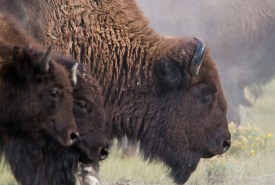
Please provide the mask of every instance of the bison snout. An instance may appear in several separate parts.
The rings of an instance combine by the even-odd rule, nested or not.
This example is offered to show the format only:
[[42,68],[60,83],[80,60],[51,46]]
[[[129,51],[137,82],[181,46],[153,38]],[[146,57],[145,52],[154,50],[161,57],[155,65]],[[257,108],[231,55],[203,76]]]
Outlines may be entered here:
[[58,137],[57,138],[58,142],[63,146],[68,147],[73,145],[79,137],[79,133],[74,129],[70,128],[72,129],[67,129],[62,133],[64,134],[60,134],[56,133]]
[[79,136],[79,133],[73,129],[74,130],[69,130],[67,131],[67,135],[65,139],[64,137],[64,141],[65,141],[63,145],[66,146],[71,146],[75,143]]
[[229,149],[231,144],[231,140],[226,140],[224,141],[223,142],[223,152],[225,152]]
[[100,160],[103,160],[107,158],[109,153],[109,148],[99,148],[99,149],[98,153],[99,151]]
[[79,135],[79,133],[77,132],[73,132],[70,134],[70,138],[74,141],[76,141],[78,139]]

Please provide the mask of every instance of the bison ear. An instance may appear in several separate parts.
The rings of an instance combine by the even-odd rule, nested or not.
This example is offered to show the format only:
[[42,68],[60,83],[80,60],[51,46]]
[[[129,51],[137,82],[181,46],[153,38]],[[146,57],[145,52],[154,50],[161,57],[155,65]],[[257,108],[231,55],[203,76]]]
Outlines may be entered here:
[[165,58],[161,58],[156,64],[153,71],[154,75],[156,78],[158,87],[164,89],[169,90],[181,88],[185,86],[187,79],[186,73],[185,73],[183,69],[177,62],[172,60],[173,59]]
[[13,50],[13,56],[12,60],[11,67],[13,78],[17,79],[19,79],[15,81],[19,81],[23,85],[24,82],[31,81],[37,67],[36,67],[34,62],[35,58],[36,57],[32,55],[33,50],[20,47],[14,47]]
[[14,47],[13,52],[13,62],[12,64],[14,68],[16,74],[21,76],[22,77],[28,75],[27,72],[30,72],[31,66],[32,68],[31,59],[28,53],[25,49],[18,47]]

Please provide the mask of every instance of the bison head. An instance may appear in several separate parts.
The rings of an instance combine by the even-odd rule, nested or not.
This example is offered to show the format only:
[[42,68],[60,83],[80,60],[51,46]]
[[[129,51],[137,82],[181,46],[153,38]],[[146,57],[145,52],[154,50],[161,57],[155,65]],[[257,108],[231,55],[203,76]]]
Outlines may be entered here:
[[[88,74],[85,67],[79,63],[76,75],[77,75],[77,81],[73,88],[74,103],[73,107],[73,111],[79,133],[79,137],[75,145],[71,148],[73,152],[79,154],[79,160],[83,163],[88,163],[105,159],[108,155],[109,140],[106,128],[106,119],[105,110],[103,104],[103,100],[102,91],[97,81]],[[69,70],[77,64],[74,60],[56,55],[55,57],[59,64],[63,65]]]
[[227,107],[220,81],[216,65],[209,52],[202,40],[198,39],[175,39],[169,38],[165,43],[165,47],[153,63],[153,70],[150,88],[154,88],[152,96],[144,97],[146,102],[151,102],[146,106],[141,107],[146,110],[144,120],[149,121],[149,125],[140,125],[139,133],[142,133],[141,142],[141,147],[146,157],[152,160],[163,160],[171,169],[170,174],[177,183],[184,183],[195,169],[201,157],[202,158],[209,158],[216,155],[220,155],[227,151],[230,145],[230,135],[226,117]]
[[102,160],[106,158],[108,154],[108,138],[105,125],[106,123],[106,118],[105,111],[103,107],[103,99],[101,90],[98,85],[96,80],[92,78],[87,75],[85,76],[79,75],[77,84],[74,89],[74,113],[80,135],[80,136],[75,146],[78,150],[80,154],[80,161],[85,163]]
[[[54,62],[51,58],[51,48],[45,53],[35,50],[36,49],[14,47],[12,60],[2,67],[2,71],[1,80],[4,81],[1,92],[1,116],[5,127],[13,134],[19,136],[21,133],[23,136],[27,133],[35,136],[43,133],[50,136],[58,141],[61,145],[68,146],[73,144],[78,136],[72,110],[73,104],[73,95],[71,81],[67,72],[62,66]],[[8,55],[8,49],[6,49],[5,55]]]

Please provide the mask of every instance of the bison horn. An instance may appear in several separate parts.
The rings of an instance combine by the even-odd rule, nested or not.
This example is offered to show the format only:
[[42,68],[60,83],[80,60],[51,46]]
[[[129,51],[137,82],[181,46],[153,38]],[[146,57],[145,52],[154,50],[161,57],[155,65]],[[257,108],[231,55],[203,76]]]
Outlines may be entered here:
[[44,73],[48,72],[49,68],[49,63],[52,51],[52,46],[50,46],[43,57],[41,63],[40,68],[43,73]]
[[201,65],[205,54],[205,43],[199,38],[194,37],[194,38],[198,43],[196,52],[190,63],[189,68],[190,71],[192,75],[197,76],[198,76],[200,68]]
[[78,62],[77,64],[76,62],[72,68],[72,72],[71,70],[72,74],[72,80],[74,85],[78,84],[77,83],[77,74]]

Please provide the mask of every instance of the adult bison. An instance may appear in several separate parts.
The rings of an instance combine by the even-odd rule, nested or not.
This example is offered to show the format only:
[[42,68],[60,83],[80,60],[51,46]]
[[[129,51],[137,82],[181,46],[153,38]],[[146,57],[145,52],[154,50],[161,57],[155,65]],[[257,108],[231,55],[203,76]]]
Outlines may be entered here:
[[[43,62],[40,64],[38,59],[45,54],[38,50],[39,46],[31,37],[26,34],[10,16],[4,14],[0,14],[0,57],[2,66],[1,69],[1,95],[0,102],[3,103],[0,107],[1,112],[0,143],[1,149],[10,165],[12,171],[16,179],[23,185],[46,185],[75,184],[75,178],[74,173],[76,172],[78,161],[85,163],[103,160],[108,154],[108,138],[106,138],[105,113],[103,106],[103,99],[100,87],[95,79],[86,74],[85,69],[81,66],[78,67],[78,72],[76,73],[77,67],[76,63],[71,59],[56,54],[46,57],[52,59],[48,71],[44,71],[47,66]],[[26,105],[20,98],[25,98],[32,101],[31,93],[36,96],[42,92],[42,100],[45,106],[50,105],[55,102],[58,97],[57,95],[43,97],[43,86],[55,84],[60,88],[62,98],[71,98],[67,95],[64,95],[66,89],[62,93],[64,83],[71,83],[72,78],[74,83],[73,88],[69,91],[73,96],[74,102],[72,107],[57,107],[74,115],[79,133],[78,139],[72,147],[64,147],[59,144],[48,135],[43,132],[44,127],[53,127],[49,123],[44,125],[43,119],[43,114],[34,114],[31,104]],[[31,44],[36,49],[13,49],[15,43],[22,46]],[[14,120],[14,116],[18,116],[22,123],[18,122],[8,124],[10,120]],[[10,111],[18,111],[18,113],[23,115],[12,115]],[[16,109],[15,102],[18,107],[24,106],[23,113],[20,109]],[[68,71],[73,70],[72,77],[69,77]],[[59,74],[57,81],[52,73]],[[31,118],[26,119],[20,119],[27,115]],[[62,66],[66,68],[60,71],[57,70]],[[5,116],[12,116],[8,120],[4,119]],[[63,80],[62,72],[67,75]],[[63,84],[58,83],[58,80],[62,80]],[[8,97],[10,101],[6,100],[1,99]],[[51,91],[46,91],[50,95],[52,95]],[[30,95],[30,97],[25,97],[25,94]],[[4,113],[4,108],[9,109]],[[46,107],[58,111],[52,107]],[[68,110],[69,108],[73,109],[73,112]],[[52,64],[54,60],[57,64]],[[72,98],[67,100],[72,102]],[[8,92],[11,97],[6,95]],[[42,119],[36,116],[42,116]],[[35,90],[39,90],[37,94]]]
[[[149,17],[154,27],[159,31],[168,34],[180,35],[187,34],[195,34],[204,37],[208,42],[212,50],[215,57],[219,61],[218,65],[220,69],[227,99],[229,107],[228,116],[228,120],[240,124],[240,105],[249,106],[253,106],[253,100],[247,98],[245,94],[245,89],[249,89],[254,96],[255,99],[262,94],[261,86],[271,80],[275,74],[275,54],[274,50],[275,46],[275,37],[274,33],[275,29],[275,5],[273,0],[265,0],[261,1],[253,0],[245,0],[241,1],[237,0],[200,0],[195,2],[190,0],[181,1],[177,0],[166,1],[164,0],[138,0],[139,3]],[[169,14],[160,14],[160,12],[169,12]]]
[[[33,1],[17,1],[1,3],[1,7],[18,17],[24,23],[26,28],[45,45],[53,43],[56,50],[62,53],[70,54],[89,67],[87,72],[96,77],[103,88],[107,113],[107,122],[109,126],[111,137],[121,138],[125,135],[132,141],[139,141],[141,150],[146,158],[152,160],[162,160],[171,170],[171,177],[178,183],[184,183],[195,169],[201,157],[207,158],[224,153],[230,147],[230,134],[228,130],[226,115],[227,108],[216,65],[208,49],[202,40],[195,38],[175,38],[162,36],[152,29],[133,0],[100,0],[96,1],[84,0],[75,1],[71,0]],[[15,10],[8,7],[19,7]]]

